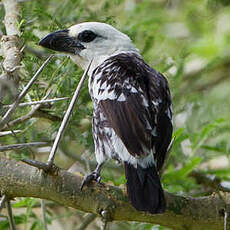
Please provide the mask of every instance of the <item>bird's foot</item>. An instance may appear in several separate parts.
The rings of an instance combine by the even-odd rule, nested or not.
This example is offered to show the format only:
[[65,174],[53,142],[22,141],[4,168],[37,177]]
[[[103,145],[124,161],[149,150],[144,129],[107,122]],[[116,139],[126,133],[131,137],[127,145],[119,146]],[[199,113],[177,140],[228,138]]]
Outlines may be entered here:
[[27,164],[35,167],[39,169],[41,169],[46,173],[52,174],[53,175],[57,175],[59,169],[55,164],[48,162],[50,163],[44,163],[39,161],[28,159],[22,159],[21,161]]
[[85,185],[89,185],[92,181],[97,181],[95,182],[100,183],[101,179],[100,174],[97,172],[95,171],[85,177],[83,181],[81,187],[81,191]]

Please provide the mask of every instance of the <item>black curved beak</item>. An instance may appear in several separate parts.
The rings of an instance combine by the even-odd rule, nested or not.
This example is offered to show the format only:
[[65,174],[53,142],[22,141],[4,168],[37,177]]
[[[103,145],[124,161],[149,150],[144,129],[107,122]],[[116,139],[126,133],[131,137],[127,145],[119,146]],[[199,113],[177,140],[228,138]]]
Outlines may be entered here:
[[41,40],[40,39],[39,45],[52,50],[69,53],[73,54],[77,54],[82,50],[86,48],[77,40],[77,38],[69,36],[69,32],[66,28],[65,30],[60,30],[49,34]]

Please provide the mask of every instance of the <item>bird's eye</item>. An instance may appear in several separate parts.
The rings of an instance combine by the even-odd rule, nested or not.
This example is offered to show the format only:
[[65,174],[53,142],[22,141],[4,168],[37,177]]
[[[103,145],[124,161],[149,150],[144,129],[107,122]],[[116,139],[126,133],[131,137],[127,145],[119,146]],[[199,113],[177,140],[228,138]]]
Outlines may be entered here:
[[89,42],[93,41],[97,36],[95,33],[89,30],[86,30],[82,32],[80,34],[79,32],[78,39],[79,41],[88,43]]

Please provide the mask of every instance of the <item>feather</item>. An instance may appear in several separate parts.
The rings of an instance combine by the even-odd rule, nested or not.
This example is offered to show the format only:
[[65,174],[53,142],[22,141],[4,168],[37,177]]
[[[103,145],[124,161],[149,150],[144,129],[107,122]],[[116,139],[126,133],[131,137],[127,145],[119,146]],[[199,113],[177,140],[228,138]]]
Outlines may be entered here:
[[[157,163],[158,171],[162,166],[167,149],[171,140],[172,130],[172,122],[171,99],[167,81],[164,76],[146,64],[141,57],[133,53],[122,53],[109,58],[101,65],[95,69],[89,83],[91,96],[94,102],[94,120],[100,121],[100,113],[105,117],[107,125],[107,130],[102,136],[100,145],[103,146],[103,141],[107,145],[113,146],[111,150],[115,158],[120,158],[123,162],[126,158],[116,150],[120,149],[115,146],[113,139],[119,138],[127,150],[127,154],[129,154],[135,158],[141,157],[142,158],[154,153]],[[107,137],[109,132],[110,138]],[[100,130],[104,129],[101,126]]]

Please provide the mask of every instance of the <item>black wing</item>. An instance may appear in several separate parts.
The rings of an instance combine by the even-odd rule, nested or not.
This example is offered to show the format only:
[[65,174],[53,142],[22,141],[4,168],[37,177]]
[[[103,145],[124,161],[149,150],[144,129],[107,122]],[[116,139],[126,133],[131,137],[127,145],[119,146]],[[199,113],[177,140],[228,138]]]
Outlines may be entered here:
[[[164,76],[159,73],[156,74],[161,78],[161,97],[162,99],[158,107],[157,112],[156,129],[157,137],[155,141],[155,148],[156,152],[155,154],[155,158],[157,161],[157,170],[159,171],[162,167],[164,164],[165,158],[171,141],[173,129],[173,125],[172,121],[173,117],[172,104],[170,93],[167,80],[164,77]],[[155,82],[151,81],[150,85],[152,85],[152,89],[150,89],[150,98],[152,98],[154,94],[155,89],[154,88],[154,83]]]
[[110,94],[107,100],[105,95],[98,101],[98,105],[106,117],[109,123],[126,147],[130,154],[136,157],[141,157],[146,156],[152,152],[155,153],[155,157],[157,161],[158,170],[162,167],[167,149],[171,139],[172,131],[172,125],[171,121],[172,115],[170,105],[171,107],[171,100],[167,82],[167,80],[160,74],[147,65],[141,58],[133,54],[119,54],[107,60],[103,67],[98,67],[94,73],[95,74],[101,73],[101,86],[105,81],[107,85],[107,90],[99,90],[100,94]]
[[150,125],[149,124],[147,128],[147,123],[149,120],[149,113],[148,109],[144,107],[141,103],[141,98],[137,95],[129,95],[124,102],[122,102],[115,100],[103,100],[99,102],[99,107],[100,105],[102,111],[105,115],[110,125],[115,131],[117,135],[122,141],[126,147],[129,153],[134,156],[147,156],[151,152],[152,146],[152,137]]

